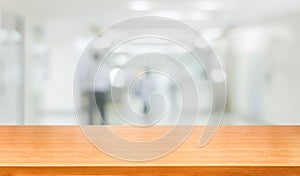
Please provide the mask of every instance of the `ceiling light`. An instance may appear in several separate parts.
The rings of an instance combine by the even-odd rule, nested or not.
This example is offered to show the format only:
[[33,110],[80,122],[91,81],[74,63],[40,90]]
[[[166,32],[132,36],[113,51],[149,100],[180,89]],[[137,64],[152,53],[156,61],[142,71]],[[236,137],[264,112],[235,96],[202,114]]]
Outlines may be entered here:
[[155,16],[157,16],[169,18],[179,20],[183,20],[184,18],[184,14],[178,11],[159,11],[152,14]]
[[196,11],[192,11],[194,12],[190,12],[189,15],[189,19],[193,21],[199,21],[210,20],[211,18],[211,14],[210,14],[206,12]]
[[145,11],[150,9],[151,7],[151,5],[149,1],[143,0],[136,0],[138,1],[134,1],[130,3],[130,7],[132,10],[139,11]]
[[208,1],[209,0],[205,0],[203,1],[198,1],[197,4],[197,8],[200,10],[211,11],[215,11],[220,9],[220,4],[218,2],[210,0]]

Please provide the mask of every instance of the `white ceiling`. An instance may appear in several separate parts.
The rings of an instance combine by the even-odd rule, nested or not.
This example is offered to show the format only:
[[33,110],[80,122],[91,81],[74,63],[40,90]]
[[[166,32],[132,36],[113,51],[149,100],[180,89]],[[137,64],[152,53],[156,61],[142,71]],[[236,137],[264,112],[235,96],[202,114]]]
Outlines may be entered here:
[[[300,11],[300,0],[199,0],[142,0],[147,2],[150,7],[144,11],[136,11],[130,6],[137,0],[0,0],[1,4],[1,11],[15,12],[23,16],[28,23],[33,23],[46,26],[47,30],[52,32],[56,39],[69,37],[72,38],[80,34],[84,34],[93,33],[103,27],[107,27],[120,21],[126,19],[133,17],[149,15],[154,15],[165,16],[181,20],[199,30],[210,28],[229,28],[234,25],[246,23],[294,13]],[[211,7],[211,2],[215,3],[216,7]],[[208,4],[202,3],[207,1]]]
[[[167,16],[175,18],[179,18],[184,21],[192,21],[196,19],[200,20],[203,24],[210,23],[214,23],[225,24],[248,20],[273,16],[300,11],[300,0],[215,0],[212,2],[217,2],[218,7],[215,9],[205,9],[199,0],[168,0],[162,1],[156,0],[148,1],[151,7],[146,11],[135,11],[130,8],[130,5],[134,0],[0,0],[2,5],[2,11],[14,11],[31,18],[41,19],[54,18],[63,18],[75,20],[94,21],[100,22],[104,25],[108,25],[127,18],[144,15],[158,15]],[[201,0],[206,2],[212,0]]]

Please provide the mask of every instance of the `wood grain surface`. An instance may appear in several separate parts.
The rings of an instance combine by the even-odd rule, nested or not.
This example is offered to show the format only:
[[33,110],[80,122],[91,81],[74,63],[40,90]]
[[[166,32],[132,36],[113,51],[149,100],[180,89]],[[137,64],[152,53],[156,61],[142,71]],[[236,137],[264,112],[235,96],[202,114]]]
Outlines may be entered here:
[[[89,142],[81,130],[79,126],[0,126],[0,175],[112,175],[222,175],[300,175],[300,126],[221,126],[212,140],[203,148],[199,147],[199,139],[204,127],[195,127],[189,138],[179,148],[167,155],[158,159],[144,162],[131,162],[115,159],[100,151]],[[135,128],[127,126],[110,126],[109,128],[115,132],[120,134],[131,140],[143,141],[158,137],[173,128],[169,126],[156,126],[151,129],[145,128]],[[107,127],[97,127],[98,130]]]

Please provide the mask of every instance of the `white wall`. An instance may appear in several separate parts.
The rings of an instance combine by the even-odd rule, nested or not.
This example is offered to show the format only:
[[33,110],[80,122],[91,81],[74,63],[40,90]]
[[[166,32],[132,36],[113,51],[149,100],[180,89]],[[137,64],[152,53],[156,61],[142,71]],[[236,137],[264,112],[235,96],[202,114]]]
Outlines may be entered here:
[[237,28],[232,31],[228,40],[231,47],[232,57],[229,64],[231,69],[229,74],[230,82],[230,95],[231,111],[238,114],[241,114],[241,118],[249,116],[253,118],[260,118],[264,123],[271,124],[300,124],[300,110],[299,106],[300,102],[300,79],[298,76],[300,73],[299,67],[300,63],[300,28],[298,15],[292,15],[265,22],[246,25]]

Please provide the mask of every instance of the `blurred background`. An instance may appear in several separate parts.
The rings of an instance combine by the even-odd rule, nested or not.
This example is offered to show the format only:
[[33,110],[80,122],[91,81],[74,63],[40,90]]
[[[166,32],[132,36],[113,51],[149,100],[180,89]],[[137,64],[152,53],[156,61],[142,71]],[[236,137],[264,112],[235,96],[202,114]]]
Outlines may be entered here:
[[[171,1],[147,0],[112,0],[108,1],[100,0],[64,0],[60,1],[50,0],[0,0],[0,124],[53,125],[72,125],[77,124],[73,101],[73,85],[76,66],[78,59],[91,39],[101,30],[125,19],[146,15],[167,17],[179,20],[191,26],[202,34],[212,47],[224,66],[225,78],[219,76],[218,70],[208,69],[213,73],[215,81],[227,82],[226,99],[227,103],[222,125],[257,125],[300,124],[300,68],[300,0],[175,0]],[[107,76],[112,79],[120,69],[123,57],[134,56],[136,52],[145,48],[155,46],[155,42],[146,46],[142,43],[135,43],[119,50],[116,60],[109,63],[110,71]],[[201,114],[209,112],[211,97],[208,80],[202,70],[196,67],[192,69],[199,75],[197,84],[201,85]],[[157,79],[153,74],[151,80],[162,89],[169,93],[167,102],[171,116],[176,110],[176,94],[172,94],[172,85],[161,85],[167,81]],[[88,57],[96,60],[110,43],[114,36],[121,35],[115,30],[115,34],[102,40],[101,47],[88,51]],[[105,101],[105,114],[108,124],[124,124],[122,120],[116,119],[111,102]],[[90,116],[88,91],[75,92],[82,102],[83,116]],[[201,44],[196,47],[204,53],[204,60],[209,60],[211,56]],[[116,84],[109,80],[109,87],[122,88],[122,81]],[[172,31],[172,27],[163,27],[157,24],[157,30]],[[146,105],[138,108],[142,113],[148,111]],[[179,51],[171,47],[168,51],[175,54]],[[143,104],[140,99],[136,97],[135,104]],[[185,33],[177,32],[178,37],[185,36]],[[169,124],[173,119],[169,119],[162,124]],[[186,110],[194,108],[192,102]],[[77,86],[85,86],[80,81]],[[187,58],[185,63],[192,65]],[[123,100],[116,100],[122,105]],[[206,124],[203,119],[199,124]],[[184,93],[189,94],[188,87]],[[183,59],[188,56],[181,56]]]

